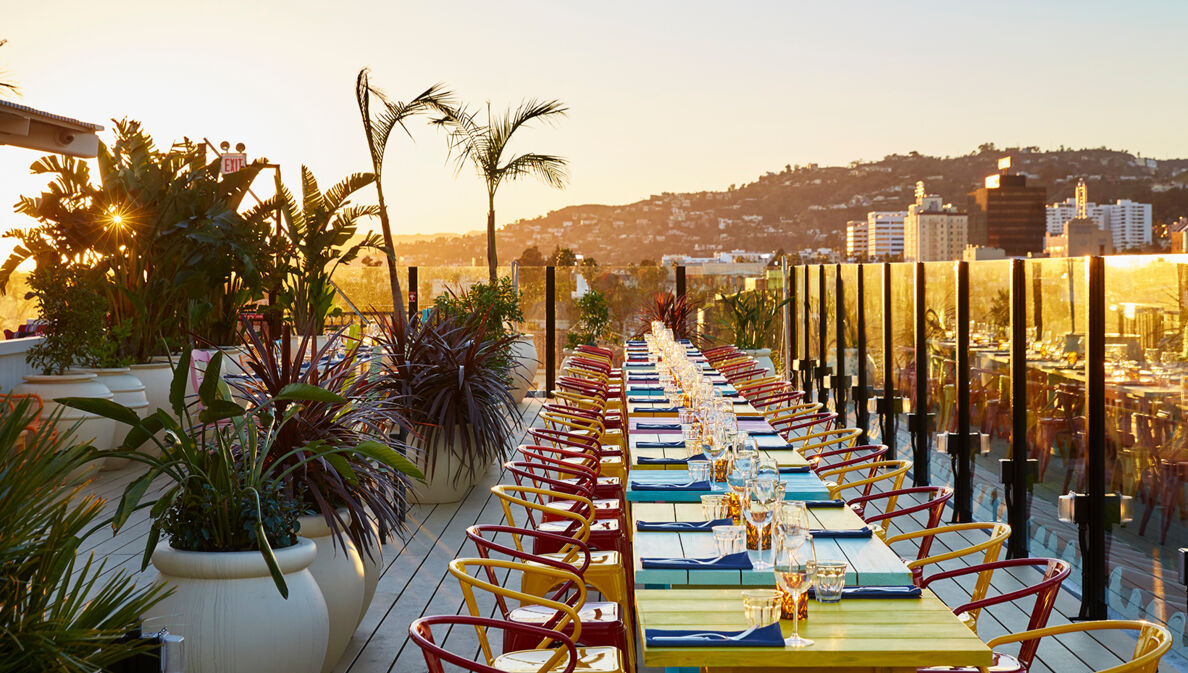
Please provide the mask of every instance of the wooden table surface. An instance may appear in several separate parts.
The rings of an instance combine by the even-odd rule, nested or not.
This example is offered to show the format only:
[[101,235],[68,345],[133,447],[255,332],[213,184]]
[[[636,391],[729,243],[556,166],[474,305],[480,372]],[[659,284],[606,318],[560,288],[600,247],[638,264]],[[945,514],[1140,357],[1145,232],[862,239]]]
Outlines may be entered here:
[[[800,635],[815,641],[815,645],[794,651],[780,648],[724,647],[648,648],[643,633],[649,628],[678,629],[739,630],[746,629],[740,589],[691,589],[678,591],[639,589],[635,593],[644,665],[655,667],[702,667],[709,673],[747,672],[758,673],[762,671],[850,673],[866,672],[909,673],[923,666],[988,666],[992,660],[991,650],[952,614],[952,610],[926,589],[920,599],[845,599],[835,604],[809,603],[809,618],[800,624]],[[791,633],[790,621],[781,623],[785,636]]]
[[[638,521],[702,521],[701,503],[634,503],[631,509],[631,529],[633,533],[633,566],[636,585],[679,587],[732,586],[775,587],[772,571],[695,569],[688,570],[642,569],[642,557],[683,558],[715,557],[717,553],[711,532],[641,532],[634,530]],[[901,558],[876,537],[866,538],[820,538],[813,540],[817,561],[846,561],[849,566],[846,577],[847,586],[912,585],[911,574]],[[810,526],[815,529],[855,530],[866,526],[865,522],[848,507],[814,507],[809,509]]]

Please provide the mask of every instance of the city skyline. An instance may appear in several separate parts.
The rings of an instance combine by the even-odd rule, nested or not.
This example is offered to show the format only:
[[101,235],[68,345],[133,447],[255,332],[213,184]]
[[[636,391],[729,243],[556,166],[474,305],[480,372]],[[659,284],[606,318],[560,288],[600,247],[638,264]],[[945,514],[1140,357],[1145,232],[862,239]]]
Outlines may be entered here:
[[[351,87],[359,67],[371,66],[375,82],[402,100],[441,80],[467,102],[508,106],[530,97],[561,99],[573,112],[557,126],[529,130],[522,147],[568,157],[574,180],[565,192],[526,182],[501,190],[496,214],[500,224],[578,203],[628,203],[662,191],[716,190],[792,163],[836,164],[914,150],[937,155],[965,154],[987,140],[999,145],[1093,147],[1103,145],[1158,158],[1188,155],[1188,139],[1174,131],[1188,94],[1159,85],[1174,80],[1186,60],[1173,39],[1187,8],[1157,1],[1117,7],[1104,3],[1001,3],[976,7],[923,3],[892,7],[867,2],[830,5],[758,3],[741,10],[703,3],[602,4],[595,8],[525,2],[441,8],[415,3],[329,7],[308,3],[251,5],[214,2],[195,10],[130,1],[100,7],[50,2],[8,10],[0,66],[23,89],[20,103],[110,126],[110,118],[140,118],[163,146],[184,136],[247,143],[248,153],[282,163],[290,184],[304,162],[325,182],[368,167]],[[480,181],[467,171],[456,177],[439,134],[418,122],[412,127],[417,143],[393,137],[385,181],[397,233],[466,232],[483,227],[486,203]],[[37,152],[7,152],[0,164],[0,230],[25,222],[7,206],[45,183],[26,173]],[[1128,96],[1095,98],[1092,106],[1082,105],[1084,93],[1110,82],[1126,82]]]

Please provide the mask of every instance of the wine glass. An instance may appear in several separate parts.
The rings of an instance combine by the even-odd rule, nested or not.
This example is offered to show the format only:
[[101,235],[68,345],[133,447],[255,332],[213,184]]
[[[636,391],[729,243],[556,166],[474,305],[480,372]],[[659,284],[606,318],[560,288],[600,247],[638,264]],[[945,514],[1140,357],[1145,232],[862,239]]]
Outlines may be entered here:
[[756,530],[758,554],[752,565],[755,570],[763,570],[772,568],[772,563],[764,557],[764,538],[766,532],[771,538],[771,526],[774,509],[783,490],[777,487],[780,483],[778,479],[763,478],[756,478],[749,481],[746,491],[742,510],[746,521]]
[[776,538],[783,543],[790,543],[797,547],[801,545],[806,540],[810,533],[808,513],[805,503],[800,501],[786,501],[778,504],[774,519],[775,533]]
[[711,480],[717,482],[722,480],[718,476],[719,474],[718,463],[725,455],[728,447],[721,435],[716,433],[710,433],[709,436],[705,437],[702,446],[702,451],[711,464]]
[[732,463],[726,479],[728,486],[739,504],[742,505],[744,499],[748,484],[754,476],[754,471],[755,465],[753,459],[736,456]]
[[774,573],[777,585],[790,597],[793,608],[791,620],[792,634],[783,641],[786,648],[798,649],[814,645],[813,641],[800,636],[798,630],[798,608],[801,595],[811,586],[812,578],[810,571],[810,563],[814,560],[809,558],[811,547],[806,546],[803,540],[797,545],[793,546],[790,542],[786,541],[774,565]]

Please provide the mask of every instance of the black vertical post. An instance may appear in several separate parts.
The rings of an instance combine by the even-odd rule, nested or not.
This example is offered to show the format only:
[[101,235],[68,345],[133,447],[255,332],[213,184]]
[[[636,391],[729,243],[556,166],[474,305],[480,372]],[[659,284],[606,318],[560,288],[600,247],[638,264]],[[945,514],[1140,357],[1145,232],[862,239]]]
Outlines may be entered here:
[[785,380],[792,381],[792,364],[797,352],[797,308],[796,277],[793,268],[785,267],[785,281],[788,291],[787,302],[784,308],[784,317],[786,325],[785,361]]
[[835,350],[836,374],[833,380],[833,387],[835,398],[835,409],[843,425],[848,425],[847,398],[848,381],[846,380],[845,359],[845,349],[846,345],[844,329],[846,314],[844,287],[842,275],[842,266],[839,262],[835,267]]
[[915,291],[914,312],[915,334],[915,405],[910,416],[913,450],[913,482],[916,487],[930,485],[930,440],[928,391],[927,387],[929,375],[929,355],[926,328],[926,269],[923,262],[916,262],[915,267]]
[[868,443],[869,408],[868,404],[869,392],[867,381],[867,351],[864,274],[864,265],[860,263],[856,267],[857,277],[856,294],[857,316],[857,383],[854,394],[856,420],[861,432],[859,443],[864,445]]
[[554,387],[556,371],[556,267],[551,265],[546,267],[546,288],[545,307],[546,311],[545,360],[545,393],[546,397],[551,395]]
[[1086,458],[1088,534],[1087,547],[1083,549],[1082,602],[1080,617],[1086,619],[1106,619],[1108,613],[1106,536],[1108,525],[1106,518],[1105,430],[1105,381],[1104,368],[1105,346],[1105,307],[1104,258],[1097,256],[1087,257],[1088,324],[1086,334]]
[[[969,264],[965,261],[956,261],[955,265],[956,285],[956,385],[957,389],[956,412],[958,416],[958,427],[956,441],[955,500],[954,513],[955,523],[972,522],[972,461],[970,439],[969,341],[970,337],[969,276]],[[951,436],[949,443],[950,451],[955,447]]]
[[805,394],[805,401],[813,402],[813,390],[812,377],[814,373],[815,366],[812,361],[810,347],[811,334],[810,325],[811,308],[810,297],[810,267],[806,263],[803,267],[803,304],[804,308],[803,325],[803,337],[804,343],[802,363],[804,365],[802,373],[803,378],[802,387]]
[[1008,558],[1029,558],[1029,514],[1028,510],[1029,468],[1027,440],[1027,390],[1026,379],[1027,359],[1026,313],[1027,307],[1026,264],[1023,259],[1016,258],[1011,260],[1010,367],[1011,400],[1010,475],[1007,492],[1008,522],[1013,530],[1008,543]]
[[1042,308],[1043,304],[1042,295],[1042,289],[1043,285],[1042,278],[1042,264],[1032,264],[1033,275],[1032,279],[1033,305],[1033,322],[1036,331],[1035,338],[1037,342],[1044,338],[1043,331],[1043,323]]
[[816,378],[818,389],[818,401],[825,405],[828,401],[828,394],[826,386],[826,376],[830,373],[827,364],[827,333],[828,315],[826,303],[826,273],[825,264],[819,264],[818,269],[818,285],[819,289],[818,304],[818,367],[816,373]]
[[885,262],[881,264],[882,272],[883,328],[883,389],[881,415],[881,441],[889,447],[889,454],[895,457],[897,445],[897,428],[898,412],[894,376],[894,357],[892,286],[892,267],[890,263]]
[[408,269],[408,315],[410,320],[415,321],[419,310],[418,303],[418,267],[411,265]]
[[[682,265],[677,265],[675,272],[676,296],[678,301],[683,303],[686,299],[686,267]],[[681,324],[679,329],[675,330],[677,333],[677,338],[680,338],[687,333],[688,325]],[[681,315],[683,320],[684,313],[682,311]]]

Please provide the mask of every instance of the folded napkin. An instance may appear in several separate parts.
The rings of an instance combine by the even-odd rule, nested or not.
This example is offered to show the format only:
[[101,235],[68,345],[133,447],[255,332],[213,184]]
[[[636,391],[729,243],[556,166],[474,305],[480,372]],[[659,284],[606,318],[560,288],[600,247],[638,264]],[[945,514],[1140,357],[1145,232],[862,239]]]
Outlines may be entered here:
[[[842,592],[842,598],[867,598],[871,599],[896,598],[920,598],[922,593],[920,587],[910,586],[865,586],[843,587]],[[815,592],[813,588],[808,588],[809,597],[815,597]]]
[[663,386],[653,385],[637,385],[634,383],[628,383],[629,392],[659,392],[664,390]]
[[640,404],[645,404],[659,402],[667,402],[668,400],[661,394],[659,395],[633,396],[628,396],[627,400],[629,403]]
[[679,411],[679,407],[650,407],[648,408],[642,408],[634,411],[631,413],[676,413]]
[[652,647],[785,647],[779,622],[762,627],[753,627],[743,631],[676,630],[672,629],[645,629],[645,639],[647,646]]
[[807,508],[843,508],[847,503],[843,500],[837,499],[835,500],[810,500],[804,501]]
[[682,426],[678,423],[655,423],[641,422],[636,425],[636,430],[680,430]]
[[773,429],[771,430],[745,430],[746,434],[753,437],[779,436],[779,433]]
[[693,460],[709,460],[703,453],[696,456],[685,458],[663,458],[641,457],[637,457],[637,464],[642,465],[687,465],[688,461]]
[[638,521],[636,526],[638,531],[645,532],[711,532],[714,526],[725,525],[731,525],[733,520],[729,517],[710,521],[691,522],[679,521],[652,522]]
[[685,447],[685,443],[682,439],[675,441],[641,441],[636,443],[636,448],[681,448]]
[[711,487],[710,482],[705,480],[680,483],[668,482],[651,482],[647,481],[643,482],[631,480],[630,487],[636,491],[710,491]]
[[749,570],[753,568],[747,552],[740,552],[719,557],[705,558],[641,558],[641,566],[645,569],[674,569],[678,570],[691,569],[710,569]]
[[779,473],[784,474],[802,474],[811,472],[809,465],[804,465],[802,466],[784,466],[779,468]]
[[872,530],[865,526],[859,529],[850,529],[846,530],[832,529],[811,529],[811,535],[815,538],[870,538],[872,535]]
[[658,383],[660,379],[656,376],[629,376],[628,381],[628,386],[633,385],[636,383]]
[[627,362],[624,367],[631,368],[654,368],[654,365],[646,362]]

